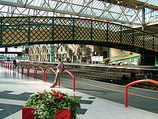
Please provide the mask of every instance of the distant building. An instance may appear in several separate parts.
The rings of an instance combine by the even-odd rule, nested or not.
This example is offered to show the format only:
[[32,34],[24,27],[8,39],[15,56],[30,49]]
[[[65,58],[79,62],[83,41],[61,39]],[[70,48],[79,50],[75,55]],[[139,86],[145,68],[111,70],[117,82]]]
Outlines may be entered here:
[[110,61],[117,61],[112,63],[113,65],[114,63],[116,64],[120,63],[120,59],[124,59],[124,61],[121,61],[121,64],[125,63],[126,64],[138,64],[138,57],[134,58],[129,58],[131,57],[140,55],[139,54],[128,52],[130,51],[123,51],[119,49],[110,48],[99,46],[90,45],[78,44],[40,44],[42,45],[37,45],[29,46],[28,57],[29,55],[29,60],[34,61],[38,61],[53,62],[57,61],[58,58],[62,58],[62,61],[66,62],[81,63],[97,63],[95,62],[91,62],[92,60],[92,56],[103,56],[103,60],[104,58],[105,60],[110,58]]
[[[90,57],[93,55],[104,55],[101,49],[98,47],[91,45],[87,45],[71,44],[50,44],[46,45],[45,44],[41,45],[34,45],[29,47],[29,59],[33,61],[45,61],[50,62],[57,61],[57,60],[59,57],[63,59],[62,60],[66,62],[66,61],[70,60],[68,61],[79,63],[80,61],[80,63],[84,61],[84,62],[88,62],[86,61],[92,58]],[[106,56],[105,57],[106,59]]]

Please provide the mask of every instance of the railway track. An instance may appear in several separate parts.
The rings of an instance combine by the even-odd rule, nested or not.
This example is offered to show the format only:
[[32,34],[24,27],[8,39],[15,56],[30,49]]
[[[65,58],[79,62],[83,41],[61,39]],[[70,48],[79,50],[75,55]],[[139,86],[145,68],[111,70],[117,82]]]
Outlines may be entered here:
[[[131,82],[137,80],[146,78],[144,72],[139,72],[134,74],[136,75],[132,76],[131,73],[132,72],[126,72],[119,70],[100,69],[90,68],[92,69],[88,68],[82,67],[84,68],[78,68],[70,66],[65,66],[66,70],[70,71],[71,73],[77,77],[82,78],[93,80],[101,81],[104,82],[117,84],[121,85],[125,85]],[[49,68],[55,68],[56,65],[45,64],[31,63],[19,63],[19,65],[31,65],[35,67],[41,67],[45,70]],[[158,90],[158,86],[154,84],[148,83],[140,83],[142,84],[133,85],[136,87],[148,89],[154,90]],[[123,79],[122,76],[125,75],[126,77],[126,79]],[[68,75],[65,73],[61,74],[64,75]],[[157,77],[155,77],[155,80],[157,80]]]

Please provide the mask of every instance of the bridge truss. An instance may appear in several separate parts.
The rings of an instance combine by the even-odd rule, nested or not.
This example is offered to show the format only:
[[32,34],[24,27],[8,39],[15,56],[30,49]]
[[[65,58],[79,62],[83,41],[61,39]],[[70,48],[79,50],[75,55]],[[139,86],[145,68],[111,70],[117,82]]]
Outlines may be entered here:
[[126,50],[139,53],[141,54],[146,53],[157,53],[158,51],[158,37],[154,36],[154,35],[125,26],[108,22],[98,20],[84,19],[68,17],[43,17],[34,16],[30,17],[1,17],[0,20],[1,22],[0,27],[1,31],[0,36],[0,47],[5,47],[14,46],[39,44],[62,43],[85,44],[90,44],[103,46],[108,47],[112,47]]

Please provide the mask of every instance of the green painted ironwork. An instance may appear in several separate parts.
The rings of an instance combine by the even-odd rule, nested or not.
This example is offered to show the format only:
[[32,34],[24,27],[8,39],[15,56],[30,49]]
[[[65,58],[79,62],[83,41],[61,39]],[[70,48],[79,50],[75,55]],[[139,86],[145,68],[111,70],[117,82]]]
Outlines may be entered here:
[[116,60],[110,61],[113,62],[117,62],[126,60],[133,59],[139,57],[141,57],[141,55],[137,55],[137,56],[128,57]]
[[50,45],[50,62],[55,62],[55,53],[54,55],[55,50],[54,52],[55,47],[52,45]]
[[158,52],[158,37],[148,33],[117,24],[97,20],[83,19],[78,18],[56,17],[46,17],[33,16],[29,17],[0,17],[1,24],[0,25],[0,47],[16,46],[21,45],[30,44],[28,45],[34,44],[61,43],[65,43],[88,44],[93,44],[106,46],[113,47],[121,45],[123,48],[127,48],[131,46],[133,46],[130,48],[136,48],[145,49],[151,51]]
[[1,22],[0,23],[1,23],[0,28],[0,46],[2,46],[2,33],[3,33],[2,29],[3,31],[2,26],[2,19],[0,19]]

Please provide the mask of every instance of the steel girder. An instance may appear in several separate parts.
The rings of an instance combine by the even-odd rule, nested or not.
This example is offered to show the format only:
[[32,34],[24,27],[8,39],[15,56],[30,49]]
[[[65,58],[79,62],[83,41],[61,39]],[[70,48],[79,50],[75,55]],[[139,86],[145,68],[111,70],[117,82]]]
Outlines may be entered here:
[[108,22],[105,22],[97,20],[92,20],[75,18],[69,17],[71,18],[65,17],[39,17],[35,16],[37,17],[1,17],[0,19],[1,23],[0,28],[0,47],[6,47],[13,46],[38,44],[63,43],[81,44],[98,45],[108,47],[112,47],[127,50],[134,52],[141,53],[141,55],[145,51],[158,52],[158,37],[155,36],[145,32],[121,25]]
[[140,25],[144,24],[144,22],[142,18],[142,8],[145,8],[145,24],[150,23],[148,22],[158,21],[158,10],[157,12],[158,7],[157,0],[153,0],[150,2],[151,0],[145,0],[147,1],[141,0],[138,1],[134,0],[83,0],[15,0],[11,2],[9,1],[11,0],[1,0],[0,3],[0,16],[4,17],[9,16],[9,17],[14,16],[49,16],[74,17],[87,18],[103,20],[115,22],[119,23],[123,23],[129,25]]

